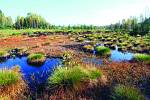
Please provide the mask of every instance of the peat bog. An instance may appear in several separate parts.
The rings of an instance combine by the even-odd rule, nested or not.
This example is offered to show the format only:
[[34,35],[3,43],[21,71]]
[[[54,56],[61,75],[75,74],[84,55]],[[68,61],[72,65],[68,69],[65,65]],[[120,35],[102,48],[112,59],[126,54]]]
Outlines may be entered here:
[[[59,98],[57,99],[70,98],[78,99],[85,98],[97,99],[99,98],[108,100],[113,98],[115,100],[115,98],[132,98],[127,96],[128,94],[125,95],[125,97],[121,94],[115,94],[117,90],[113,90],[119,88],[123,89],[132,87],[135,92],[132,96],[137,95],[144,100],[149,96],[150,90],[149,92],[150,87],[149,82],[150,77],[149,60],[149,52],[143,52],[135,51],[128,49],[124,51],[124,50],[119,49],[120,47],[116,45],[112,48],[111,47],[115,44],[107,45],[105,41],[101,42],[101,39],[95,41],[91,40],[85,41],[86,37],[85,37],[84,41],[77,41],[79,35],[75,35],[71,36],[65,34],[63,35],[59,33],[51,35],[44,33],[42,33],[47,35],[37,35],[37,33],[32,33],[38,36],[31,37],[27,35],[13,36],[6,38],[0,38],[0,47],[4,49],[1,50],[1,59],[0,66],[1,70],[7,69],[8,70],[13,70],[18,65],[19,72],[22,76],[22,80],[26,86],[25,91],[22,92],[22,96],[18,98],[27,99],[31,98],[34,99],[52,99]],[[138,55],[137,61],[135,56],[140,53],[147,55],[145,59],[143,55],[141,59]],[[1,99],[6,97],[11,98],[15,97],[11,95],[2,96]],[[125,88],[118,87],[114,87],[118,85],[123,85]],[[28,60],[32,60],[35,64],[31,64]],[[42,34],[39,31],[38,34]],[[127,91],[123,90],[119,92]],[[42,60],[43,62],[39,64]],[[93,71],[96,69],[98,71]],[[102,33],[98,34],[101,35]],[[89,33],[88,36],[89,39]]]
[[[21,0],[20,1],[10,0],[9,5],[6,0],[0,0],[0,6],[4,11],[8,11],[7,14],[22,15],[27,11],[36,11],[40,14],[29,13],[25,16],[17,16],[15,20],[8,16],[6,16],[0,9],[0,100],[150,100],[150,15],[148,9],[138,17],[139,16],[133,16],[128,18],[127,19],[128,14],[133,14],[143,10],[140,8],[145,8],[142,4],[146,4],[149,8],[150,0],[122,0],[114,2],[110,0],[103,2],[100,0],[52,0],[36,0],[38,1],[30,0]],[[45,18],[53,18],[47,20],[54,22],[56,24],[49,23]],[[127,18],[119,21],[119,17]],[[39,15],[39,14],[46,15],[43,17]],[[117,19],[118,23],[114,23]],[[106,25],[109,21],[110,25]]]

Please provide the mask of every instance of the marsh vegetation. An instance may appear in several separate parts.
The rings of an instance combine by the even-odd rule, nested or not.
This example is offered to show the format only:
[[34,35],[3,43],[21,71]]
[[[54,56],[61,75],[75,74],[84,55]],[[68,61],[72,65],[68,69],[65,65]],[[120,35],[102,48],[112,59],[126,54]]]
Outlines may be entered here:
[[[0,22],[0,92],[0,100],[16,100],[23,100],[34,99],[45,100],[50,99],[54,100],[65,99],[72,99],[76,100],[83,99],[87,100],[91,99],[98,100],[146,100],[150,98],[150,36],[149,32],[150,30],[147,26],[149,26],[150,24],[149,22],[150,18],[146,18],[142,21],[138,23],[135,18],[128,19],[123,21],[122,23],[105,26],[82,25],[68,26],[57,26],[49,24],[44,18],[39,15],[31,13],[28,13],[26,17],[17,17],[15,23],[12,23],[11,18],[6,17],[0,10],[0,18],[6,19]],[[19,67],[13,67],[19,65]]]

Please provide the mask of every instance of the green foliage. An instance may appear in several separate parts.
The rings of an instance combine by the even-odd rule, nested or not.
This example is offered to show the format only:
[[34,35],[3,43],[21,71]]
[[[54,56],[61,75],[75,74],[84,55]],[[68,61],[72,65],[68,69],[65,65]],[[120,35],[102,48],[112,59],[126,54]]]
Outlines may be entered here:
[[150,55],[144,54],[135,54],[134,57],[135,60],[140,61],[150,61]]
[[102,72],[99,72],[101,71],[94,69],[96,70],[91,69],[89,72],[89,77],[92,79],[96,79],[98,77],[102,76]]
[[113,100],[146,100],[139,90],[135,88],[127,86],[121,85],[117,85],[114,89],[112,97]]
[[21,76],[20,75],[18,72],[15,72],[11,70],[1,69],[0,72],[0,86],[5,86],[9,85],[14,84],[19,80]]
[[97,54],[104,55],[102,56],[110,55],[111,51],[108,47],[102,46],[97,46],[95,49]]
[[12,28],[13,22],[12,23],[12,18],[10,17],[5,16],[3,12],[0,10],[0,29],[3,29]]
[[94,69],[90,70],[84,69],[83,67],[76,65],[74,66],[69,66],[59,67],[56,69],[55,70],[52,75],[52,77],[51,75],[48,79],[49,85],[69,85],[73,86],[77,83],[81,82],[81,80],[84,81],[82,80],[96,79],[96,78],[101,76],[103,74],[98,70],[95,69],[93,70]]
[[0,57],[6,56],[8,54],[7,51],[1,50],[0,53]]
[[50,24],[47,22],[46,21],[44,18],[39,15],[32,13],[28,13],[26,17],[25,18],[23,17],[18,16],[17,19],[15,23],[15,28],[17,29],[32,28],[38,28],[42,29],[49,28]]
[[141,17],[140,15],[140,22],[138,22],[138,18],[134,17],[129,18],[127,19],[123,19],[121,23],[120,20],[118,23],[109,25],[110,26],[106,26],[106,28],[114,32],[118,32],[127,33],[131,35],[139,35],[137,34],[142,35],[144,35],[149,33],[150,29],[149,27],[150,23],[150,18],[147,18],[142,15]]
[[45,59],[45,55],[40,53],[33,53],[35,54],[30,54],[27,58],[28,63],[31,64],[36,65],[40,65],[44,63],[46,58]]

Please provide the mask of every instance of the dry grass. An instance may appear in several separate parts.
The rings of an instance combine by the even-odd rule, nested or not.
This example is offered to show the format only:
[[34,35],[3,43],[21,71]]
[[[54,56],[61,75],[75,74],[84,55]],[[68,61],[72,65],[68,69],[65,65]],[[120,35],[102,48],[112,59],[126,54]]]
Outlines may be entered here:
[[101,68],[107,77],[109,82],[111,83],[109,84],[117,84],[132,85],[137,86],[137,87],[141,85],[145,85],[149,83],[150,81],[149,82],[150,78],[150,70],[149,65],[138,63],[136,63],[122,62],[118,63],[114,62],[114,63],[107,64],[105,67]]

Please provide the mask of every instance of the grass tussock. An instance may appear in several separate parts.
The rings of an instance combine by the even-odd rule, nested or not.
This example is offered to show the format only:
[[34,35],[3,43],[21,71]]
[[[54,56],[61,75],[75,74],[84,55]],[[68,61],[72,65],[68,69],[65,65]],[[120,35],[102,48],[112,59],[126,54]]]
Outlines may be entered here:
[[112,96],[112,100],[146,100],[139,90],[136,88],[122,85],[118,85],[116,86],[115,86],[113,95]]
[[97,54],[104,56],[110,55],[111,51],[110,48],[103,46],[97,46],[95,49]]
[[8,70],[9,69],[1,69],[0,72],[0,100],[12,100],[16,99],[20,100],[18,99],[24,94],[22,93],[26,92],[27,87],[25,83],[22,79],[22,77],[20,73],[18,68],[16,66],[16,68]]
[[150,55],[144,54],[135,54],[134,57],[135,60],[140,61],[150,61]]
[[6,86],[11,84],[15,84],[20,78],[20,74],[11,70],[7,70],[3,69],[5,70],[0,70],[0,86]]
[[0,51],[0,57],[3,57],[8,55],[7,51],[1,50]]
[[48,80],[50,85],[69,85],[73,86],[78,83],[82,81],[93,79],[95,79],[102,76],[102,72],[99,72],[101,71],[95,69],[87,70],[82,67],[78,65],[74,65],[76,66],[69,66],[65,67],[67,66],[57,68],[54,72],[52,76],[50,76]]
[[45,62],[46,58],[44,54],[38,53],[33,53],[35,54],[31,54],[27,57],[27,61],[29,64],[36,65],[41,65]]

